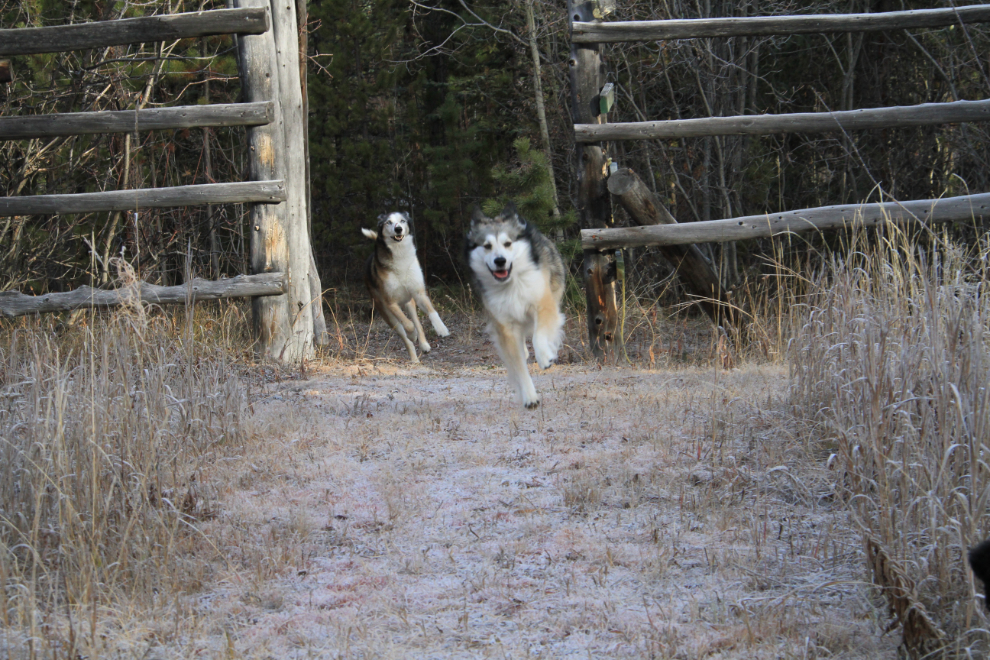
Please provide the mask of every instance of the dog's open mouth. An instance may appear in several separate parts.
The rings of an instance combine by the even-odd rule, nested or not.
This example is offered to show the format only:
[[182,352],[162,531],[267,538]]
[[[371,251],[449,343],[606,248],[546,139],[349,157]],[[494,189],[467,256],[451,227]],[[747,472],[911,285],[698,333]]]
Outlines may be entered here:
[[511,266],[507,269],[500,269],[496,270],[490,269],[491,272],[494,278],[499,281],[504,281],[508,279],[511,272]]
[[402,241],[405,235],[403,234],[396,234],[398,235],[393,235],[392,237],[394,241],[398,242]]

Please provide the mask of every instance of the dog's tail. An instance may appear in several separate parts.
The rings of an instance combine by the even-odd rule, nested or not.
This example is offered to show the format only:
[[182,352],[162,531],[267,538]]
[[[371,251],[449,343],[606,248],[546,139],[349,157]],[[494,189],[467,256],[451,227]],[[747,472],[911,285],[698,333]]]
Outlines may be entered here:
[[362,227],[361,230],[364,235],[369,238],[373,240],[377,240],[378,236],[377,232]]

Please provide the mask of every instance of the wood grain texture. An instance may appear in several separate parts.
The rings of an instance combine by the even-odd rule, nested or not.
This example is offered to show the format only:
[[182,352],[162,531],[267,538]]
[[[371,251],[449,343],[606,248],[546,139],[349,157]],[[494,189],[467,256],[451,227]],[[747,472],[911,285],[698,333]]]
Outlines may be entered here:
[[840,205],[712,221],[686,223],[674,225],[607,229],[586,229],[581,231],[582,248],[586,250],[610,250],[619,248],[655,245],[669,246],[710,242],[720,242],[776,236],[783,234],[830,230],[842,228],[870,227],[888,222],[901,223],[919,222],[932,223],[973,220],[990,217],[990,192],[976,195],[930,200]]
[[0,217],[22,215],[50,215],[66,213],[80,213],[104,211],[126,211],[142,209],[242,202],[257,202],[272,204],[284,201],[286,196],[284,182],[279,180],[207,184],[159,188],[58,195],[0,197]]
[[650,21],[620,21],[607,23],[589,22],[574,22],[572,42],[577,43],[607,43],[718,37],[855,32],[943,27],[968,23],[990,22],[990,5],[974,5],[966,7],[855,14],[831,14],[695,19],[681,19]]
[[990,100],[962,101],[823,113],[798,113],[774,115],[749,115],[646,122],[631,122],[596,125],[574,124],[575,140],[580,143],[596,143],[601,141],[634,140],[662,138],[674,139],[692,137],[728,135],[763,135],[796,132],[823,132],[942,124],[990,120]]
[[254,8],[250,9],[225,9],[74,24],[34,28],[0,29],[0,56],[19,55],[59,52],[137,43],[167,41],[220,34],[258,34],[266,32],[270,27],[267,12]]
[[141,131],[182,129],[180,128],[265,125],[274,119],[274,104],[270,102],[256,103],[244,103],[182,106],[139,110],[66,113],[21,117],[0,117],[0,140],[13,140],[102,133],[135,133]]
[[[616,291],[616,264],[612,255],[585,252],[583,269],[587,307],[587,324],[591,349],[598,358],[611,358],[615,356],[618,322]],[[601,115],[600,94],[604,80],[600,47],[596,44],[572,44],[569,61],[569,73],[571,84],[572,118],[580,124],[597,126],[607,120]],[[611,218],[611,206],[603,172],[607,156],[602,144],[584,144],[577,147],[578,161],[576,167],[577,183],[577,209],[580,227],[606,227]],[[595,3],[587,0],[568,0],[568,20],[594,21]]]
[[[281,128],[283,117],[279,94],[279,77],[276,70],[277,51],[272,30],[263,34],[238,36],[238,66],[245,100],[249,102],[274,101],[276,120],[270,124],[247,128],[251,177],[255,180],[286,179],[284,134]],[[287,205],[254,204],[250,208],[250,261],[252,273],[275,271],[289,273],[288,248],[286,237]],[[258,353],[261,358],[280,360],[286,353],[286,347],[290,340],[290,316],[289,299],[287,295],[255,298],[252,302],[252,325]],[[268,11],[269,0],[232,0],[234,6]]]
[[85,286],[70,292],[31,296],[16,292],[0,292],[0,317],[10,318],[27,314],[66,311],[83,308],[116,306],[138,299],[145,303],[171,304],[227,298],[280,295],[287,289],[287,279],[284,273],[274,272],[256,275],[241,275],[230,279],[212,280],[194,279],[186,284],[166,287],[143,282],[116,290],[103,290]]

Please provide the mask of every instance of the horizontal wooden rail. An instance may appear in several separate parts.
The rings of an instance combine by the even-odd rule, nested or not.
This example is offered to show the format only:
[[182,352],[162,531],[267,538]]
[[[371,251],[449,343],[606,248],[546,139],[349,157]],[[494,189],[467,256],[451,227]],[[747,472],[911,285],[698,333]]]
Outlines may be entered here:
[[136,43],[166,41],[220,34],[260,34],[270,30],[270,20],[266,11],[261,8],[225,9],[94,22],[36,28],[0,29],[0,56],[21,55],[78,50]]
[[574,124],[575,140],[580,143],[609,141],[730,135],[762,135],[798,132],[822,132],[930,125],[965,122],[990,121],[990,100],[961,101],[845,111],[767,115],[748,115],[659,121],[600,124]]
[[684,39],[693,38],[852,32],[940,27],[969,23],[990,22],[990,4],[950,8],[855,14],[828,14],[700,19],[680,19],[649,21],[573,22],[573,43],[602,43]]
[[228,298],[280,295],[287,292],[288,282],[284,273],[273,272],[254,275],[241,275],[230,279],[208,280],[197,278],[185,284],[165,287],[144,282],[114,290],[103,290],[85,286],[70,292],[31,296],[16,292],[0,292],[0,318],[10,318],[27,314],[66,311],[84,308],[117,306],[138,299],[145,303],[172,304]]
[[137,110],[66,113],[20,117],[0,117],[0,140],[14,140],[101,133],[125,133],[154,130],[164,130],[199,127],[252,126],[270,124],[274,119],[274,102],[269,102],[207,105],[197,105]]
[[604,229],[585,229],[581,231],[582,248],[586,250],[607,250],[643,246],[665,246],[713,242],[723,242],[775,236],[782,234],[861,227],[870,227],[890,221],[897,223],[920,221],[934,223],[971,220],[975,218],[990,217],[990,192],[975,195],[929,200],[841,205],[806,209],[773,214],[749,216],[721,220],[641,227]]
[[286,201],[285,183],[279,180],[208,184],[144,189],[59,195],[0,197],[0,217],[20,215],[45,215],[107,211],[124,211],[153,208],[244,202],[275,203]]

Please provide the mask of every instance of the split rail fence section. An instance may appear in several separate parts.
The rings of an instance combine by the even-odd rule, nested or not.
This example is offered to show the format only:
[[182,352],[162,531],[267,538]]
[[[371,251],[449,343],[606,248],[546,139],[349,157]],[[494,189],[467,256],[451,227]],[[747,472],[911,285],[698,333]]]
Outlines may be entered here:
[[[846,227],[868,227],[889,221],[936,223],[990,217],[990,193],[940,199],[832,206],[718,220],[679,224],[631,170],[614,168],[610,177],[606,172],[605,144],[609,141],[736,135],[762,135],[795,132],[820,132],[942,124],[990,120],[990,100],[949,102],[837,112],[739,116],[608,124],[607,117],[613,98],[610,85],[603,85],[599,46],[604,43],[743,36],[874,31],[937,27],[990,21],[990,5],[880,13],[602,22],[610,0],[583,2],[571,0],[569,16],[572,36],[571,71],[580,189],[579,197],[584,255],[589,335],[596,354],[608,353],[614,345],[616,327],[613,250],[638,246],[658,246],[678,266],[688,291],[699,296],[707,295],[709,314],[723,297],[719,279],[705,259],[692,251],[697,243],[720,242]],[[614,194],[639,227],[608,228],[608,192]]]
[[21,117],[0,117],[0,141],[99,133],[134,133],[151,130],[241,126],[247,127],[252,181],[58,195],[0,197],[0,216],[101,212],[228,203],[250,203],[251,274],[214,281],[195,279],[181,286],[163,287],[145,283],[113,291],[83,287],[72,292],[30,296],[15,292],[0,292],[0,317],[119,304],[135,297],[154,303],[180,303],[219,298],[253,297],[254,331],[263,355],[291,363],[312,356],[315,344],[327,341],[322,309],[322,291],[309,240],[303,101],[297,23],[293,6],[261,0],[233,0],[234,8],[38,28],[0,29],[0,57],[77,50],[228,34],[237,35],[239,66],[245,102],[112,112],[83,112]]

